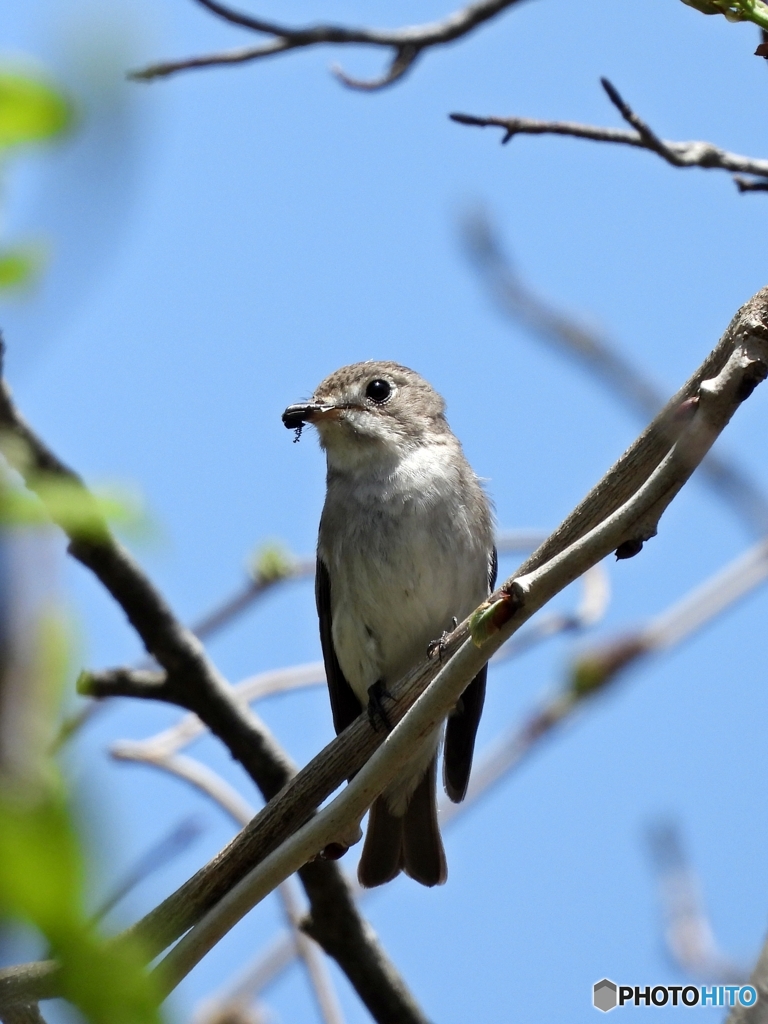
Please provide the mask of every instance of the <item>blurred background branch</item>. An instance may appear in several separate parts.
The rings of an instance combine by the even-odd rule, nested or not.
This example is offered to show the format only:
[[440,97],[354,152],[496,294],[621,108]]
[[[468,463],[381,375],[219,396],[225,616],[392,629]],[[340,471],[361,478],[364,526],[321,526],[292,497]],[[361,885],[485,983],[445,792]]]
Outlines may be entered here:
[[704,907],[698,879],[685,853],[679,827],[674,821],[657,821],[647,829],[648,849],[656,876],[664,925],[663,932],[665,942],[671,961],[687,974],[709,984],[746,984],[746,971],[734,964],[718,947],[709,918]]

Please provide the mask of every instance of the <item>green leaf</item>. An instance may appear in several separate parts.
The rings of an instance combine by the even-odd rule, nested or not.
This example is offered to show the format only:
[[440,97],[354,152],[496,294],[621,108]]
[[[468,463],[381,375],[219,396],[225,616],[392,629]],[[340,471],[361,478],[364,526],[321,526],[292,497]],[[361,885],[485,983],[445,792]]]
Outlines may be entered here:
[[0,71],[0,149],[18,145],[42,141],[56,137],[66,131],[73,121],[73,108],[60,91],[39,77],[8,71]]
[[19,290],[33,283],[44,263],[44,253],[39,246],[26,245],[0,251],[0,291]]

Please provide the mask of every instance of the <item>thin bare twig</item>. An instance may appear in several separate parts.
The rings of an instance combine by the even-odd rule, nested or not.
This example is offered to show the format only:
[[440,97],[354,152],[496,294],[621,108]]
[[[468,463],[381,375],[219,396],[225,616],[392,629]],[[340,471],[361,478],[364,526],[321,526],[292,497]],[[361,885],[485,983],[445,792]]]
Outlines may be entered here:
[[763,180],[754,182],[741,178],[734,178],[740,192],[767,190],[768,160],[734,154],[705,141],[671,141],[661,139],[638,117],[608,80],[603,78],[601,82],[611,100],[635,130],[631,131],[562,121],[548,121],[517,117],[481,117],[464,113],[451,113],[448,117],[461,124],[483,127],[499,127],[506,131],[501,143],[506,144],[517,134],[548,134],[561,135],[635,147],[650,150],[675,167],[700,167],[706,169],[719,169],[739,175],[754,175]]
[[[594,329],[588,329],[535,292],[523,280],[506,253],[491,221],[482,211],[475,211],[462,224],[462,239],[470,259],[503,311],[516,322],[520,322],[549,344],[577,361],[643,418],[655,415],[664,403],[666,397],[662,390],[608,340]],[[717,495],[727,501],[743,519],[750,531],[760,536],[768,532],[768,499],[746,470],[730,457],[712,452],[703,462],[700,470],[703,479]]]
[[229,624],[256,601],[279,585],[294,580],[309,578],[314,575],[315,567],[314,559],[299,559],[289,566],[279,575],[265,577],[258,574],[239,591],[205,614],[189,627],[191,632],[201,640],[209,638]]
[[677,646],[768,579],[768,540],[764,539],[706,580],[664,611],[633,631],[584,651],[574,662],[570,689],[579,697],[602,690],[619,676],[648,656]]
[[[278,568],[277,572],[264,573],[256,564],[254,573],[244,586],[193,623],[189,628],[190,632],[200,640],[208,639],[231,623],[263,596],[282,584],[312,576],[315,569],[314,559],[293,559]],[[98,713],[110,699],[108,694],[100,698],[88,701],[63,721],[55,742],[56,749],[63,745]],[[145,658],[136,667],[140,671],[151,668],[155,659]]]
[[[768,540],[762,540],[644,625],[629,633],[601,643],[582,652],[573,662],[565,684],[557,694],[529,716],[522,725],[511,728],[485,752],[472,776],[465,803],[469,805],[499,779],[522,762],[547,736],[577,713],[588,699],[607,690],[631,668],[637,668],[644,658],[680,644],[747,594],[768,580]],[[455,804],[440,809],[443,820],[448,821],[455,813]]]
[[280,932],[267,950],[259,959],[258,968],[251,963],[240,973],[236,982],[225,989],[205,998],[196,1006],[192,1019],[192,1024],[217,1024],[240,1012],[241,1016],[254,1010],[261,1011],[258,1024],[268,1024],[270,1019],[263,1011],[263,1005],[258,999],[258,995],[276,977],[291,965],[298,954],[294,930],[285,930]]
[[[209,639],[212,635],[231,623],[257,600],[278,586],[291,581],[313,578],[315,570],[315,558],[296,558],[287,563],[278,573],[266,574],[257,568],[254,577],[247,584],[197,620],[188,628],[199,639]],[[503,531],[497,536],[497,550],[502,553],[531,550],[547,536],[543,531],[519,529]]]
[[438,21],[394,29],[356,28],[335,25],[318,25],[296,28],[244,14],[214,0],[197,0],[201,5],[217,16],[231,23],[270,37],[268,41],[255,46],[154,64],[131,73],[130,78],[146,81],[191,69],[244,63],[296,49],[322,45],[363,45],[386,49],[392,53],[389,64],[383,75],[367,80],[353,78],[336,66],[332,71],[341,82],[351,88],[368,91],[380,89],[402,78],[425,49],[450,43],[468,34],[482,24],[517,4],[521,0],[478,0]]
[[733,180],[737,187],[738,191],[742,193],[749,192],[759,192],[768,191],[768,181],[757,179],[750,179],[744,178],[739,175],[734,175]]

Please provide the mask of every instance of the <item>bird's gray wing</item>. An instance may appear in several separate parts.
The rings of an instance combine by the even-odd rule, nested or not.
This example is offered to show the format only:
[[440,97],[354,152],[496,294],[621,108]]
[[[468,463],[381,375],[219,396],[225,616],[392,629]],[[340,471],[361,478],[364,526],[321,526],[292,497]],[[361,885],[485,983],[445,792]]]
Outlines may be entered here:
[[316,602],[319,619],[321,644],[332,711],[334,726],[337,734],[341,732],[360,715],[363,709],[343,674],[333,645],[332,632],[331,585],[329,572],[324,562],[318,557],[316,565],[315,590]]
[[[449,716],[446,727],[444,750],[443,779],[446,793],[453,802],[457,803],[463,801],[468,786],[473,757],[476,735],[485,699],[487,668],[486,664],[465,690],[454,712]],[[490,594],[495,587],[498,565],[497,551],[494,545],[489,568],[488,581]]]

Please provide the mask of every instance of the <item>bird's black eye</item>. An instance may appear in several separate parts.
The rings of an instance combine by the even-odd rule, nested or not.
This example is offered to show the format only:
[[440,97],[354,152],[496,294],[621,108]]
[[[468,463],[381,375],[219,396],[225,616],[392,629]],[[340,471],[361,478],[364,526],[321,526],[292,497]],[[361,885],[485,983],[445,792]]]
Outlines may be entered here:
[[392,389],[390,384],[386,380],[377,378],[368,383],[365,393],[368,398],[377,403],[383,403],[390,397]]

